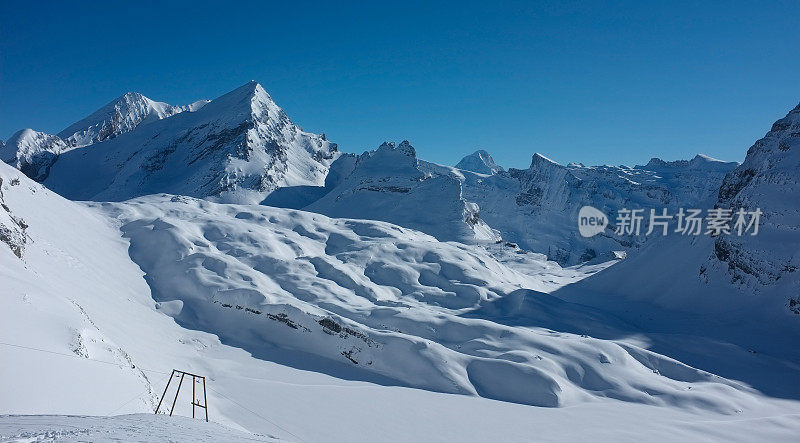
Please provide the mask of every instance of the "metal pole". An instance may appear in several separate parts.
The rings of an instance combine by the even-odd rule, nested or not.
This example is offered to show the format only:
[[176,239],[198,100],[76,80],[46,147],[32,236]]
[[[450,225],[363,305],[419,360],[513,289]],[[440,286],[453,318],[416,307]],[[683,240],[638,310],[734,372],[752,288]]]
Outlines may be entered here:
[[206,388],[205,377],[203,377],[203,384],[204,398],[205,408],[206,422],[208,422],[208,406],[207,399]]
[[178,389],[176,392],[175,398],[169,415],[172,416],[172,414],[174,410],[175,404],[177,400],[180,390],[185,373],[182,373],[178,388]]
[[161,404],[162,403],[167,391],[175,372],[175,370],[173,369],[167,384],[157,407],[155,411],[155,414],[157,414]]
[[195,418],[195,407],[197,402],[196,399],[195,389],[196,385],[196,380],[194,374],[192,377],[193,388],[192,393],[193,397],[192,402],[192,417]]

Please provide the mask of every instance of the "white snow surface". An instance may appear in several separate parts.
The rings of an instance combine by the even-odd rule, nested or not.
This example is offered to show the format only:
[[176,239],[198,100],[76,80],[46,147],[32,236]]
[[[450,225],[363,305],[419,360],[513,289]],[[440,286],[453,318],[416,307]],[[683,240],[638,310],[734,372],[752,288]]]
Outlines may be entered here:
[[[652,331],[660,331],[653,342],[651,350],[667,353],[691,365],[705,368],[717,374],[745,381],[762,392],[785,398],[800,398],[798,375],[800,371],[800,323],[797,318],[800,313],[800,255],[800,218],[798,168],[800,161],[800,105],[774,124],[769,132],[749,149],[744,162],[725,177],[715,203],[716,207],[763,211],[757,235],[732,233],[715,236],[665,237],[645,244],[637,254],[593,277],[555,291],[553,295],[565,300],[604,309],[614,309],[619,316]],[[679,339],[674,333],[695,337],[689,341]],[[721,342],[727,342],[725,347],[716,346]]]
[[[603,267],[563,268],[538,256],[501,245],[479,247],[439,241],[428,235],[384,222],[338,219],[295,210],[246,205],[219,204],[187,197],[156,195],[118,203],[79,203],[67,201],[8,166],[0,165],[5,211],[26,222],[27,245],[20,259],[0,244],[3,308],[0,312],[0,360],[14,363],[0,365],[0,414],[108,415],[152,412],[173,367],[208,376],[210,420],[241,430],[293,441],[400,441],[483,440],[518,441],[598,438],[619,441],[702,439],[791,441],[800,429],[800,401],[770,398],[738,381],[723,378],[647,349],[660,333],[689,343],[696,338],[675,332],[650,331],[607,311],[565,301],[546,294]],[[0,435],[43,439],[89,428],[88,440],[99,440],[146,427],[149,432],[214,434],[206,423],[131,416],[113,418],[0,417]],[[183,390],[174,414],[191,415],[187,393]],[[729,346],[723,341],[707,343],[709,354]]]
[[[336,163],[344,163],[339,169],[340,178],[326,182],[325,194],[303,209],[335,217],[343,217],[386,221],[425,232],[443,241],[459,241],[464,243],[489,242],[499,240],[499,235],[480,219],[478,206],[463,198],[461,183],[452,177],[444,175],[432,176],[424,173],[420,168],[415,149],[406,140],[397,145],[392,142],[384,143],[376,149],[355,157],[343,156]],[[269,199],[264,203],[271,204]]]
[[166,441],[209,442],[213,443],[224,442],[247,441],[278,442],[283,440],[267,435],[260,435],[228,428],[216,423],[207,423],[183,417],[169,417],[164,415],[144,414],[132,414],[112,417],[82,416],[0,416],[0,440],[7,442],[99,441],[142,441],[161,442]]

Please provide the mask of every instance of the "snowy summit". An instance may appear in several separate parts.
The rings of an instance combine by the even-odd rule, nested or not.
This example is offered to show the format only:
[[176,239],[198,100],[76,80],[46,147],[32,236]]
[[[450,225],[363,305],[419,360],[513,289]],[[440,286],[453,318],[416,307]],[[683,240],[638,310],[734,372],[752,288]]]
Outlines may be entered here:
[[469,171],[482,174],[494,174],[503,171],[503,168],[496,164],[490,154],[483,150],[478,150],[476,152],[461,159],[455,167],[458,169]]

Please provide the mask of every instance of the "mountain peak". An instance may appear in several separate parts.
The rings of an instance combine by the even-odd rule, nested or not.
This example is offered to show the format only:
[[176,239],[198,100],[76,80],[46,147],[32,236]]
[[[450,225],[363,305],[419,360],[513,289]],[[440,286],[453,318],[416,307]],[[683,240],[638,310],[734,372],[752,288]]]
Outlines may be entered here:
[[532,156],[531,167],[544,164],[547,165],[560,166],[560,164],[537,152]]
[[7,141],[8,144],[10,144],[33,137],[40,132],[30,128],[25,128],[14,133]]
[[717,159],[704,154],[698,154],[690,160],[686,160],[666,161],[659,158],[651,158],[649,162],[643,166],[635,166],[636,169],[649,169],[651,170],[673,168],[705,168],[712,167],[733,168],[739,163],[735,162],[729,162]]
[[85,148],[61,154],[47,179],[47,185],[73,198],[88,199],[124,200],[141,195],[164,192],[199,197],[207,197],[227,202],[257,203],[280,186],[322,186],[329,165],[338,155],[336,144],[297,127],[275,103],[260,84],[251,81],[209,102],[197,102],[185,107],[174,107],[145,99],[138,104],[148,102],[147,106],[126,108],[127,100],[138,100],[135,94],[123,96],[124,100],[112,106],[111,112],[89,122],[86,136],[104,142],[102,146]]
[[57,134],[72,147],[82,147],[113,138],[132,130],[141,124],[159,120],[190,109],[152,100],[138,92],[127,92],[108,103],[84,119],[76,122]]
[[249,81],[243,85],[213,100],[202,108],[204,112],[219,115],[226,115],[231,121],[252,118],[262,121],[279,121],[288,122],[288,118],[284,112],[274,101],[262,86],[257,81]]
[[503,171],[504,169],[495,163],[490,154],[484,150],[477,150],[477,151],[461,159],[455,167],[459,169],[478,173],[491,175]]
[[800,125],[800,104],[799,104],[791,110],[785,117],[778,120],[774,123],[770,131],[771,132],[780,132],[794,126]]
[[416,151],[407,140],[405,140],[398,145],[395,142],[385,141],[375,151],[367,151],[357,157],[356,162],[356,166],[360,172],[369,175],[402,176],[417,179],[423,175],[419,168],[419,162],[416,156]]
[[112,103],[123,101],[152,101],[141,93],[133,91],[129,91],[124,94],[116,99]]
[[168,104],[152,100],[141,93],[134,91],[128,91],[105,105],[93,113],[92,116],[97,114],[112,115],[115,111],[119,111],[122,113],[129,112],[135,108],[159,108],[163,106],[170,107]]
[[252,80],[214,100],[215,102],[226,98],[257,99],[261,101],[267,101],[272,102],[273,100],[260,83]]
[[705,163],[716,162],[724,162],[723,160],[717,159],[701,153],[699,153],[689,162],[701,163],[701,162]]
[[404,154],[411,157],[416,157],[416,152],[413,146],[407,140],[403,140],[397,147],[398,151],[399,151]]
[[248,95],[254,94],[260,90],[261,91],[265,92],[264,88],[255,80],[251,80],[227,93],[230,94],[236,93],[241,94],[250,94]]
[[348,156],[341,157],[331,166],[331,170],[346,171],[344,178],[335,177],[333,186],[321,197],[302,209],[335,217],[381,220],[418,230],[440,239],[457,241],[498,240],[499,236],[480,220],[478,206],[465,200],[462,195],[461,181],[449,175],[428,175],[421,169],[414,147],[405,139],[398,144],[388,141],[384,142],[375,150],[366,152],[352,160]]
[[417,154],[415,148],[411,145],[409,141],[403,140],[398,146],[395,142],[385,141],[379,146],[375,152],[379,154],[386,153],[398,153],[404,156],[409,157],[416,159]]
[[6,145],[10,148],[15,147],[15,152],[20,151],[23,153],[30,153],[41,148],[42,143],[48,144],[55,143],[62,143],[61,139],[57,136],[38,131],[28,128],[17,131],[6,141]]
[[661,159],[656,157],[652,157],[648,162],[648,163],[644,165],[644,168],[648,168],[663,167],[668,165],[669,164],[665,161]]

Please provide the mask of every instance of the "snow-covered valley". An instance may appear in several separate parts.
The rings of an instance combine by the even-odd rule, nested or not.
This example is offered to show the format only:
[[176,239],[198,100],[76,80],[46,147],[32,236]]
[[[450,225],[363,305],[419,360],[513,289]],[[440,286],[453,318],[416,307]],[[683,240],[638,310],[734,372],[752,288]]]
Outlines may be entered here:
[[[249,83],[213,101],[176,108],[135,95],[137,106],[108,105],[59,137],[28,131],[4,144],[0,176],[0,280],[3,284],[0,322],[0,414],[0,438],[24,441],[51,438],[126,439],[139,428],[155,439],[166,425],[207,440],[372,441],[460,441],[667,440],[791,441],[800,431],[800,325],[796,316],[799,212],[797,204],[800,107],[796,108],[751,149],[743,165],[706,158],[633,167],[560,166],[537,154],[528,170],[503,170],[483,151],[451,168],[423,162],[409,143],[387,144],[361,155],[340,154],[334,143],[296,127],[258,84]],[[589,203],[611,214],[628,204],[675,208],[713,204],[762,208],[765,215],[763,236],[626,238],[607,233],[587,240],[576,235],[577,209]],[[172,423],[140,415],[91,418],[154,412],[172,368],[207,376],[210,421],[229,427],[196,428],[185,418]],[[191,417],[190,397],[183,390],[174,414]],[[620,249],[630,254],[620,262],[610,253]]]

